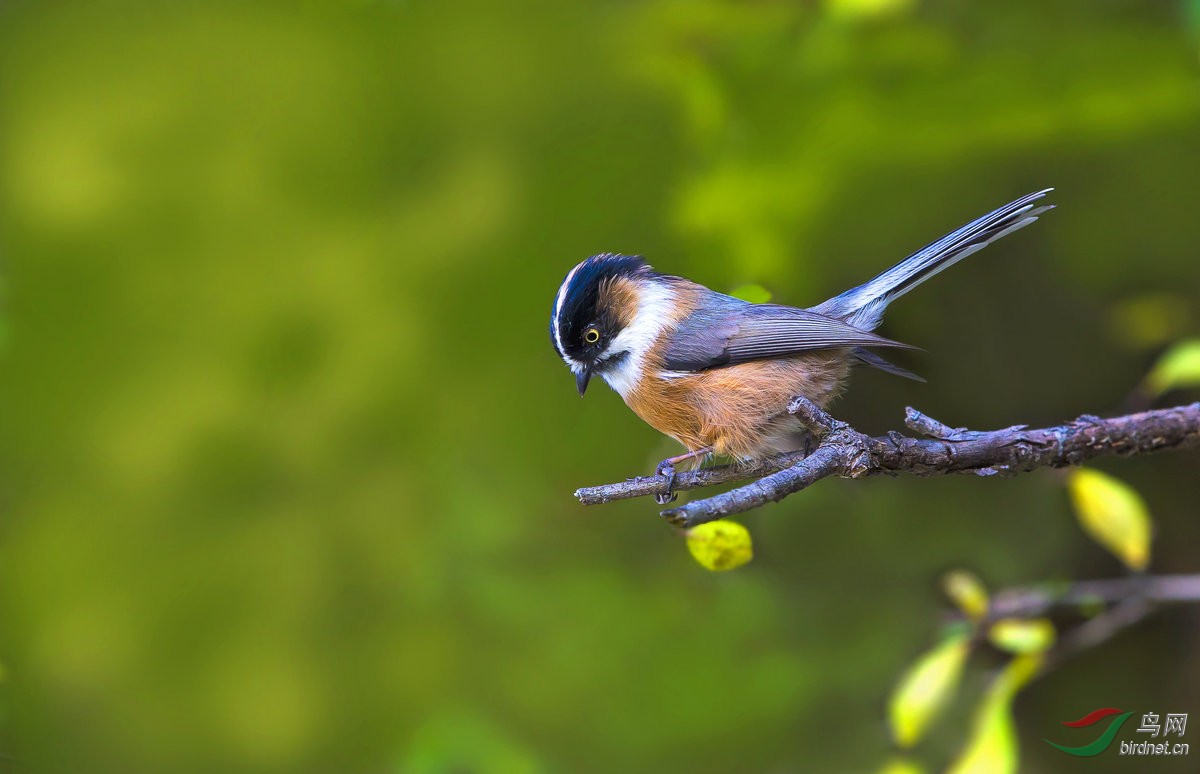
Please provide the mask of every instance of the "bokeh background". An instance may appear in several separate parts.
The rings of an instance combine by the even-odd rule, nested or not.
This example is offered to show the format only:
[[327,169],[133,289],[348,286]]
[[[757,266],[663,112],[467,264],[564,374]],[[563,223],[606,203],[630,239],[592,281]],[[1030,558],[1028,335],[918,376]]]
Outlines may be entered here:
[[[1058,210],[902,299],[883,332],[927,350],[901,357],[928,385],[862,371],[835,412],[872,433],[898,428],[907,404],[951,424],[985,428],[1117,411],[1165,345],[1200,330],[1200,3],[1115,0],[732,2],[36,3],[0,4],[0,240],[4,261],[0,452],[0,770],[68,772],[253,771],[871,771],[889,757],[885,702],[899,672],[933,641],[946,609],[937,580],[950,567],[970,568],[994,588],[1048,579],[1117,576],[1119,563],[1081,535],[1053,471],[1006,479],[832,481],[743,519],[756,537],[755,562],[730,574],[704,572],[647,500],[582,509],[572,489],[647,471],[672,449],[599,383],[582,402],[546,335],[550,300],[567,269],[595,251],[629,251],[723,291],[757,282],[783,302],[811,305],[860,281],[959,224],[1028,191],[1053,184]],[[1177,609],[1073,661],[1031,686],[1016,702],[1023,771],[1131,771],[1123,758],[1069,759],[1040,740],[1097,705],[1200,714],[1200,618]],[[1143,492],[1157,519],[1154,571],[1198,570],[1197,458],[1186,454],[1099,463]],[[970,719],[965,698],[920,750],[935,771],[959,750]],[[973,660],[967,697],[1002,659]]]

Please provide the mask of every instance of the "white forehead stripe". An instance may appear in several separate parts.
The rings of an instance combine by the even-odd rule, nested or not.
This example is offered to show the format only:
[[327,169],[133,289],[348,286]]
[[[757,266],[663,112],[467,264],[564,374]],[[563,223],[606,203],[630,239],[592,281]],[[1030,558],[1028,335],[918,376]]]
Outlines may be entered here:
[[565,345],[561,337],[560,326],[559,322],[562,308],[566,296],[566,292],[572,281],[574,276],[586,260],[576,265],[568,274],[561,285],[556,297],[554,314],[552,322],[555,340],[558,345],[560,353],[565,353],[566,349]]

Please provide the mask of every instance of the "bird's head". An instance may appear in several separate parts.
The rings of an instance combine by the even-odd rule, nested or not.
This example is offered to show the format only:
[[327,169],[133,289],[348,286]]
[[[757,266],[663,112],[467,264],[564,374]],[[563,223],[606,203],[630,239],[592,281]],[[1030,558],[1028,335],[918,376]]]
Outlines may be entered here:
[[593,374],[600,375],[621,393],[636,382],[643,358],[663,327],[663,320],[669,310],[667,278],[658,274],[640,257],[615,254],[600,254],[586,259],[571,270],[562,283],[555,298],[550,325],[550,335],[555,349],[575,374],[578,391],[582,397]]

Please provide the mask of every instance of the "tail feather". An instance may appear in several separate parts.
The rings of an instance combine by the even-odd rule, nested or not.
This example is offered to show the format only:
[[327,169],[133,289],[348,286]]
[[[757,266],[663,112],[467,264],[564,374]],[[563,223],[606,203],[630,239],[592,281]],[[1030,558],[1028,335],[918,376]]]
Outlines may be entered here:
[[1033,205],[1054,189],[1048,188],[1022,197],[971,222],[928,245],[866,283],[843,293],[813,308],[816,312],[841,319],[865,330],[877,328],[888,304],[928,279],[993,242],[1037,220],[1039,216],[1054,205]]

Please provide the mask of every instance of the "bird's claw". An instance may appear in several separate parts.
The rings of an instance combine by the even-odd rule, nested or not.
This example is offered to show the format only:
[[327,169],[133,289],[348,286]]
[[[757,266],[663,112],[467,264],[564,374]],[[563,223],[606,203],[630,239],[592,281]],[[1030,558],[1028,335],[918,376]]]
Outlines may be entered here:
[[657,504],[664,505],[674,502],[677,498],[677,494],[672,491],[675,480],[676,473],[674,464],[669,460],[663,460],[657,467],[655,472],[656,476],[665,477],[667,480],[666,490],[660,493],[656,493],[654,497]]

